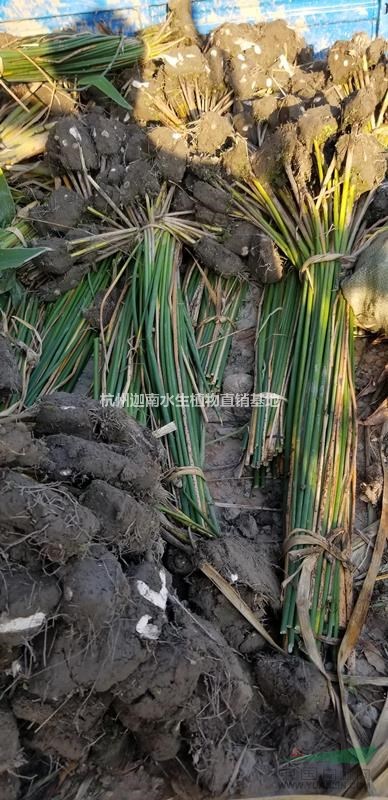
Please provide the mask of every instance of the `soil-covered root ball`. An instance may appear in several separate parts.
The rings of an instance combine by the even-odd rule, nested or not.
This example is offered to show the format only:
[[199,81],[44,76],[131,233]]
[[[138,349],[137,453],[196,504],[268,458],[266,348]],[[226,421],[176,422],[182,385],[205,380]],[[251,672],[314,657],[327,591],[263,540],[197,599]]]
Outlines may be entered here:
[[125,447],[125,454],[120,451],[120,446],[111,445],[100,442],[88,441],[76,436],[61,434],[44,437],[48,450],[48,455],[42,466],[48,478],[53,481],[60,481],[64,478],[74,485],[86,485],[94,478],[106,481],[119,488],[143,494],[150,493],[158,486],[160,478],[160,466],[151,458],[146,458],[144,452],[139,451],[135,445]]
[[229,193],[204,181],[199,180],[195,180],[192,185],[191,190],[195,200],[214,212],[226,215],[231,207],[231,199]]
[[209,236],[204,236],[194,247],[196,255],[204,266],[214,270],[218,273],[226,276],[233,275],[243,275],[246,268],[245,264],[240,257]]
[[383,148],[372,134],[353,133],[351,134],[343,134],[338,140],[336,146],[337,157],[339,164],[339,168],[343,166],[347,157],[350,142],[352,145],[351,180],[355,188],[357,197],[379,185],[384,179],[386,172],[386,155]]
[[[200,543],[195,555],[197,563],[207,562],[214,566],[226,580],[234,585],[242,598],[256,614],[258,618],[264,620],[269,609],[276,613],[280,608],[280,589],[269,552],[259,558],[255,546],[235,529],[232,535],[224,535],[223,539]],[[195,608],[211,623],[215,620],[230,646],[244,654],[252,653],[266,646],[264,639],[254,631],[249,623],[245,623],[240,614],[230,603],[203,575],[194,573],[188,579],[189,597]],[[241,374],[237,376],[230,376],[230,380],[225,379],[223,387],[225,392],[251,390],[252,386],[252,376]]]
[[43,435],[57,433],[71,434],[85,439],[99,441],[106,443],[132,446],[142,453],[146,459],[151,457],[158,461],[162,460],[164,456],[163,447],[148,428],[135,420],[122,409],[109,406],[105,407],[93,399],[74,393],[56,392],[41,398],[36,410],[35,425],[35,431],[37,435]]
[[41,235],[45,236],[50,230],[54,230],[57,234],[65,234],[69,229],[77,226],[85,209],[85,201],[80,195],[73,191],[64,187],[60,187],[52,192],[47,200],[41,206],[35,207],[30,211],[29,219],[33,222],[34,226]]
[[25,746],[35,751],[46,754],[56,759],[61,758],[76,762],[86,757],[89,749],[95,740],[104,734],[103,718],[109,701],[104,696],[90,695],[84,700],[77,695],[67,698],[66,703],[39,701],[26,690],[18,688],[12,698],[12,710],[18,720],[30,723],[26,728],[24,742]]
[[278,96],[274,94],[268,94],[253,100],[251,108],[252,110],[252,115],[256,123],[267,123],[271,129],[275,129],[279,122],[278,115]]
[[[2,534],[3,543],[12,554],[12,546],[16,547],[23,534],[28,537],[28,544],[38,549],[42,559],[46,558],[52,561],[63,563],[76,554],[86,554],[90,544],[100,527],[98,520],[90,510],[81,506],[76,499],[62,488],[46,486],[16,471],[5,469],[0,473],[0,485],[2,496],[0,511],[0,525],[9,528],[8,534]],[[65,476],[59,476],[62,481]]]
[[268,702],[282,712],[291,712],[297,716],[310,718],[316,716],[329,708],[330,698],[327,682],[324,677],[312,663],[295,656],[286,655],[282,656],[277,655],[261,655],[257,658],[255,670],[258,687]]
[[20,741],[18,727],[15,718],[10,710],[4,705],[0,710],[0,795],[3,800],[15,800],[19,795],[20,782],[18,774],[24,762],[24,757]]
[[233,127],[227,118],[213,111],[209,111],[201,117],[196,127],[196,148],[198,152],[208,155],[217,155],[221,148],[233,145]]
[[157,547],[160,521],[158,513],[152,506],[137,499],[130,493],[113,486],[102,480],[92,480],[82,498],[82,503],[92,510],[101,522],[102,526],[101,535],[101,541],[118,551],[122,555],[137,555],[151,552]]
[[295,95],[304,103],[308,105],[313,101],[319,91],[323,90],[325,83],[325,74],[323,70],[318,71],[314,69],[297,66],[290,80],[290,89],[293,95]]
[[63,600],[61,604],[61,614],[66,621],[86,633],[91,630],[97,635],[104,627],[111,624],[116,617],[122,614],[129,600],[129,586],[121,566],[115,556],[103,547],[95,547],[91,549],[90,554],[80,559],[74,559],[66,565],[62,572],[63,592]]
[[251,165],[254,174],[263,185],[276,186],[284,183],[285,178],[283,164],[282,146],[281,135],[278,129],[271,133],[266,135],[263,146],[254,153],[251,158]]
[[210,37],[210,54],[214,48],[215,52],[220,51],[228,57],[229,66],[228,75],[229,84],[236,96],[242,100],[247,100],[253,97],[260,91],[277,90],[287,85],[293,72],[293,66],[298,57],[304,51],[304,43],[295,31],[288,27],[284,21],[278,20],[273,22],[254,25],[226,23],[216,30]]
[[363,33],[359,33],[354,35],[350,41],[346,40],[339,40],[335,42],[329,50],[328,59],[328,67],[334,83],[341,84],[345,84],[357,70],[363,71],[363,58],[366,54],[370,41],[369,37]]
[[188,148],[186,140],[183,134],[166,127],[160,126],[152,129],[148,135],[149,139],[156,151],[156,161],[163,178],[178,184],[182,181],[185,173],[188,155]]
[[0,424],[0,466],[13,466],[38,469],[46,454],[46,449],[43,442],[33,438],[32,431],[25,423],[5,417]]
[[344,102],[343,107],[343,127],[351,126],[355,124],[363,125],[372,115],[376,107],[378,101],[373,88],[369,86],[352,93]]
[[61,296],[72,289],[76,288],[82,279],[90,270],[90,265],[84,261],[73,265],[63,275],[51,280],[47,280],[43,285],[39,285],[37,291],[41,300],[47,302],[54,302]]
[[301,139],[308,149],[311,149],[315,140],[319,145],[323,145],[327,140],[331,136],[337,131],[338,125],[329,105],[308,109],[298,122],[298,132]]
[[70,116],[59,120],[56,125],[50,132],[47,143],[47,151],[48,157],[53,166],[62,172],[75,171],[83,172],[86,169],[96,170],[98,166],[98,155],[94,141],[86,124],[73,116]]
[[22,567],[11,565],[7,567],[5,563],[1,563],[2,577],[0,592],[0,647],[12,647],[23,644],[39,632],[58,607],[61,596],[61,591],[58,577],[42,574],[38,571],[32,571]]
[[45,252],[42,253],[37,260],[40,269],[44,275],[57,276],[62,276],[68,272],[73,266],[74,262],[69,252],[69,243],[64,239],[57,237],[51,237],[36,240],[36,246],[45,248]]

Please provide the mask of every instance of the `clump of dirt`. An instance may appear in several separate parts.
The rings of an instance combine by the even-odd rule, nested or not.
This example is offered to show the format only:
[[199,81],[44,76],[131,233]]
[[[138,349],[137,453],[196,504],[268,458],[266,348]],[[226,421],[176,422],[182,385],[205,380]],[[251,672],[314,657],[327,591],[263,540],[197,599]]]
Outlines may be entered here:
[[353,308],[358,325],[368,330],[388,332],[388,296],[387,287],[388,265],[388,235],[383,233],[378,238],[371,242],[367,248],[361,253],[356,262],[354,273],[343,281],[342,288],[344,295]]
[[13,392],[20,392],[22,386],[22,382],[17,363],[15,352],[11,345],[10,340],[0,333],[0,362],[2,366],[0,380],[0,397],[2,401],[7,401]]
[[36,245],[45,248],[45,252],[43,252],[39,259],[39,265],[44,275],[57,276],[62,276],[70,271],[73,265],[73,261],[68,251],[68,244],[66,240],[61,238],[53,236],[49,238],[41,238],[36,241]]
[[278,97],[274,94],[268,94],[256,99],[252,101],[252,112],[254,119],[258,122],[267,122],[274,128],[278,123]]
[[[8,550],[19,552],[19,544],[28,541],[32,547],[38,547],[42,557],[51,561],[62,562],[75,555],[86,553],[94,535],[99,530],[99,521],[88,509],[82,507],[71,494],[54,486],[45,486],[28,476],[6,468],[1,474],[0,481],[2,492],[2,503],[0,511],[0,524],[8,527],[8,532],[5,536]],[[66,537],[63,533],[64,524],[66,529]]]
[[283,276],[283,261],[278,250],[269,236],[264,233],[259,233],[249,251],[248,265],[252,278],[257,280],[264,285],[278,282]]
[[267,91],[273,88],[280,89],[287,85],[295,63],[298,57],[302,55],[304,48],[304,43],[292,29],[281,19],[270,23],[253,25],[225,23],[210,36],[210,55],[213,50],[224,53],[228,60],[228,81],[236,96],[242,100],[248,100],[260,91]]
[[50,280],[46,280],[43,285],[39,282],[38,290],[40,298],[46,302],[54,302],[61,296],[72,289],[77,287],[81,280],[90,271],[90,264],[85,262],[75,264],[62,276]]
[[282,132],[278,129],[272,133],[267,134],[263,146],[252,155],[251,162],[253,173],[264,185],[277,185],[284,182],[284,161]]
[[223,275],[228,275],[239,274],[243,275],[245,267],[244,263],[239,257],[217,241],[209,236],[203,236],[195,246],[195,252],[201,263],[205,266]]
[[210,111],[203,115],[196,128],[196,147],[199,152],[210,155],[216,154],[221,148],[231,146],[233,142],[233,128],[230,122],[225,118],[215,112]]
[[343,106],[343,123],[344,127],[351,126],[355,124],[363,124],[371,117],[377,105],[378,101],[375,93],[373,87],[366,87],[352,93],[349,97],[345,99]]
[[16,800],[20,789],[20,781],[18,776],[18,772],[23,763],[24,759],[19,737],[19,733],[16,720],[11,710],[4,706],[0,711],[0,788],[2,800]]
[[294,71],[290,81],[290,91],[301,100],[304,104],[309,105],[314,99],[319,91],[324,89],[326,78],[324,70],[320,70],[312,69],[311,67],[297,66]]
[[365,192],[369,191],[376,187],[384,180],[386,172],[386,161],[384,149],[374,137],[367,134],[359,133],[354,133],[350,134],[344,134],[337,140],[336,149],[339,163],[344,164],[350,140],[353,146],[351,169],[353,183],[358,196]]
[[223,168],[227,176],[235,180],[248,180],[251,176],[252,170],[246,141],[240,136],[236,135],[236,139],[232,147],[230,147],[222,153],[221,162]]
[[53,191],[46,202],[39,207],[31,210],[30,217],[39,233],[44,236],[47,234],[48,230],[58,230],[59,233],[65,233],[69,229],[76,227],[80,221],[85,207],[85,201],[79,194],[64,187],[60,187]]
[[160,126],[151,130],[149,134],[149,139],[155,149],[157,163],[163,178],[178,184],[182,181],[186,170],[186,165],[188,154],[188,145],[183,135],[166,127]]
[[278,119],[280,124],[286,124],[289,122],[296,122],[304,115],[306,110],[302,100],[291,94],[290,94],[278,101]]
[[108,700],[103,697],[96,698],[94,703],[85,703],[80,705],[79,698],[68,698],[62,708],[58,709],[55,703],[47,701],[40,703],[25,690],[18,689],[12,699],[12,709],[15,716],[18,720],[29,722],[25,743],[32,750],[46,753],[54,759],[58,759],[58,755],[67,760],[76,762],[83,758],[99,735],[103,734],[103,719],[108,707]]
[[309,718],[327,710],[330,704],[330,698],[327,681],[313,664],[294,656],[290,656],[285,654],[283,658],[263,655],[257,658],[255,667],[257,682],[266,699],[270,704],[275,703],[281,711],[291,712],[297,716]]
[[89,130],[86,124],[79,119],[70,116],[59,120],[49,136],[47,144],[47,151],[48,157],[54,166],[65,172],[73,171],[77,172],[81,172],[88,169],[95,170],[98,166],[98,160],[96,148]]
[[355,34],[350,41],[339,40],[335,42],[328,52],[328,67],[334,82],[338,84],[344,84],[358,69],[362,71],[362,59],[370,42],[369,37],[364,34]]
[[338,125],[336,120],[332,113],[329,105],[325,105],[314,108],[308,109],[303,115],[299,121],[298,126],[298,131],[301,139],[308,149],[311,149],[314,141],[322,145],[337,131]]
[[11,773],[16,771],[19,766],[23,763],[23,758],[21,750],[18,728],[12,712],[5,707],[0,709],[0,777],[3,777],[5,773]]
[[[163,494],[160,482],[163,451],[151,433],[130,419],[123,409],[103,408],[87,398],[59,393],[44,398],[28,416],[28,422],[4,421],[0,430],[0,452],[8,465],[1,473],[0,535],[4,578],[0,591],[0,654],[5,687],[13,681],[10,707],[5,710],[16,733],[10,740],[0,779],[12,800],[16,800],[20,784],[12,780],[16,764],[23,778],[33,767],[33,759],[53,759],[59,764],[76,763],[76,774],[63,781],[71,793],[82,771],[84,778],[96,782],[96,762],[99,768],[96,797],[120,786],[117,776],[113,785],[110,769],[135,772],[140,758],[166,764],[165,776],[177,757],[185,760],[206,792],[243,791],[251,773],[263,764],[257,744],[267,733],[273,699],[263,699],[257,688],[256,656],[269,648],[196,568],[196,564],[208,561],[233,584],[260,619],[278,612],[280,591],[269,550],[260,556],[246,521],[241,533],[233,522],[228,537],[200,545],[192,559],[184,553],[190,572],[175,571],[171,558],[161,562],[164,547],[160,537],[161,519],[156,506]],[[152,800],[166,784],[148,777]],[[104,760],[99,756],[98,741],[105,742]],[[21,450],[10,457],[12,438]],[[271,787],[279,787],[274,775]],[[275,761],[267,756],[274,771]]]
[[257,132],[254,118],[250,112],[246,108],[233,116],[233,127],[238,134],[254,145],[257,145]]
[[388,215],[388,181],[384,181],[377,188],[367,212],[366,218],[368,226],[372,225],[379,221],[384,217]]
[[[259,558],[254,542],[241,535],[235,527],[232,533],[216,541],[200,543],[197,549],[195,558],[198,565],[205,561],[213,565],[222,576],[237,589],[242,598],[255,613],[260,620],[264,621],[268,608],[273,612],[279,610],[280,587],[277,576],[269,558]],[[210,622],[216,621],[225,638],[233,649],[245,655],[252,653],[266,646],[261,636],[253,630],[249,623],[245,623],[241,616],[225,597],[218,592],[203,576],[195,574],[187,578],[189,586],[189,598],[194,607]]]
[[92,480],[82,498],[82,503],[92,510],[102,523],[104,532],[101,538],[106,544],[119,549],[121,553],[137,554],[151,552],[157,544],[160,524],[158,514],[149,504],[137,499],[133,495],[102,480]]
[[0,465],[5,466],[32,467],[39,465],[46,452],[44,444],[40,441],[33,438],[31,431],[26,424],[21,421],[11,422],[5,417],[0,425]]
[[99,403],[81,395],[58,392],[42,397],[36,410],[35,432],[40,436],[55,433],[60,433],[77,436],[87,440],[101,441],[110,444],[120,444],[124,447],[128,445],[141,452],[148,463],[150,458],[157,460],[163,459],[163,449],[160,443],[146,426],[141,425],[128,415],[124,409],[101,406]]

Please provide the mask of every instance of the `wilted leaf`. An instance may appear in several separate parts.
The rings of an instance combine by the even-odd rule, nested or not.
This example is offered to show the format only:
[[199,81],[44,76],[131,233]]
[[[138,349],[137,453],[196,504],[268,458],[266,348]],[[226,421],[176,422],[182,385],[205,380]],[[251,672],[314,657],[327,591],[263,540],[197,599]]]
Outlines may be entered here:
[[363,652],[366,659],[370,665],[374,667],[377,671],[383,675],[387,674],[386,673],[387,667],[386,662],[382,656],[379,652],[377,648],[369,644],[363,648]]

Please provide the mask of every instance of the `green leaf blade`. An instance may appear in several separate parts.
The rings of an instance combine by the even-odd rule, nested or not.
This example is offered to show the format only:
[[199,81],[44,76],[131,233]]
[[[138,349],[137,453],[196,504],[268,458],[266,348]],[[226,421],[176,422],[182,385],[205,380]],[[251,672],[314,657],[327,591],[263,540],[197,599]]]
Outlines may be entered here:
[[0,228],[4,228],[11,222],[15,215],[15,205],[6,179],[2,170],[0,168]]
[[29,248],[14,248],[0,249],[0,272],[7,270],[19,268],[29,261],[45,252],[48,248],[36,247]]
[[133,110],[130,105],[123,97],[113,84],[104,75],[98,74],[91,74],[82,77],[78,82],[80,87],[88,86],[92,86],[98,90],[118,105],[129,111]]

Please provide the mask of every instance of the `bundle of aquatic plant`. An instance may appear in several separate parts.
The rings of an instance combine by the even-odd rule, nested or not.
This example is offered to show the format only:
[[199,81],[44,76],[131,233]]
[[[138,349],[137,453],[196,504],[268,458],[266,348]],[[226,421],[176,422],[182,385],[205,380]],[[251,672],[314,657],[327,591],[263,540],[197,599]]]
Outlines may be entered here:
[[183,291],[187,300],[196,335],[197,346],[203,370],[212,392],[219,392],[221,387],[225,369],[232,343],[232,338],[237,329],[237,323],[239,315],[247,291],[247,282],[236,276],[226,278],[199,268],[195,261],[186,273],[183,287]]
[[[245,464],[252,467],[257,471],[269,465],[277,455],[283,453],[285,434],[285,406],[294,349],[294,335],[300,307],[300,286],[295,272],[290,271],[284,281],[268,285],[262,295],[259,308],[255,341],[255,358],[254,393],[258,398],[252,410],[245,460]],[[256,484],[260,482],[260,475],[255,471],[254,480]]]
[[0,110],[0,166],[6,168],[38,156],[45,152],[49,129],[56,123],[48,121],[48,110],[39,103],[34,103],[28,107],[18,102],[12,102],[4,105]]
[[[167,508],[172,533],[177,537],[187,536],[174,522],[195,534],[216,536],[218,528],[203,470],[204,452],[204,423],[205,411],[201,406],[202,396],[209,391],[196,345],[194,330],[182,291],[180,274],[181,242],[194,243],[202,233],[201,227],[169,212],[173,191],[163,192],[153,202],[147,201],[146,207],[131,211],[131,218],[138,223],[138,238],[133,249],[118,271],[105,293],[100,310],[100,336],[94,351],[94,395],[108,396],[110,402],[121,402],[135,417],[157,429],[168,426],[165,440],[170,460],[170,480],[175,503]],[[117,291],[113,311],[108,322],[103,318],[113,290]]]
[[[353,379],[353,314],[340,290],[343,257],[354,250],[371,195],[358,199],[384,177],[384,155],[372,136],[354,133],[339,136],[331,163],[326,162],[324,144],[337,128],[329,125],[316,132],[311,143],[314,155],[309,174],[298,153],[298,144],[287,127],[278,133],[284,170],[283,180],[273,180],[265,185],[256,178],[236,189],[235,200],[238,211],[269,235],[297,271],[301,282],[299,308],[293,291],[284,291],[282,311],[286,336],[293,340],[293,353],[287,397],[285,436],[285,453],[287,484],[285,552],[286,556],[282,629],[290,652],[300,633],[309,652],[316,647],[311,632],[320,643],[337,644],[340,630],[346,623],[351,601],[351,582],[348,564],[353,515],[355,470],[356,418]],[[273,364],[283,387],[289,366],[288,349],[281,337],[276,336],[271,343]],[[269,301],[266,310],[266,320],[277,311]],[[261,428],[259,446],[265,445],[265,436]],[[279,302],[280,286],[272,296]]]
[[83,279],[76,288],[68,292],[53,303],[47,304],[41,301],[37,295],[23,292],[18,303],[14,303],[8,295],[4,295],[1,307],[3,313],[2,330],[14,346],[17,367],[20,375],[20,390],[12,394],[4,404],[2,415],[13,413],[33,404],[44,395],[59,389],[73,390],[93,351],[94,333],[84,312],[88,310],[98,292],[105,290],[111,279],[112,266],[111,259],[102,263],[95,272]]
[[[203,472],[204,452],[204,432],[203,411],[196,399],[199,394],[206,392],[206,384],[197,350],[192,324],[182,295],[179,272],[181,249],[180,245],[171,233],[151,231],[146,233],[142,258],[133,277],[133,312],[137,338],[138,357],[141,369],[143,391],[151,400],[150,411],[156,427],[174,423],[176,430],[171,432],[166,439],[170,457],[171,479],[178,506],[175,518],[194,532],[209,536],[216,535],[218,529],[209,492]],[[152,406],[152,396],[156,399],[155,407]]]
[[10,46],[0,49],[1,78],[7,83],[27,83],[68,79],[74,80],[95,75],[101,75],[127,67],[139,61],[156,58],[167,51],[174,43],[170,20],[160,26],[156,26],[145,30],[137,37],[127,37],[116,35],[85,33],[64,33],[14,40]]
[[8,294],[11,294],[11,301],[17,301],[20,297],[22,290],[17,278],[17,270],[24,265],[43,253],[44,247],[28,247],[28,239],[32,233],[30,226],[27,222],[16,217],[16,208],[13,197],[3,172],[0,167],[0,296],[5,294],[5,304],[8,304]]
[[31,374],[25,396],[26,405],[31,405],[44,395],[60,389],[71,392],[92,354],[93,348],[94,333],[84,312],[88,310],[98,292],[106,289],[111,279],[112,269],[112,259],[107,259],[99,265],[97,271],[85,276],[76,288],[69,291],[52,304],[42,304],[44,314],[39,330],[41,341],[41,351],[35,367]]

